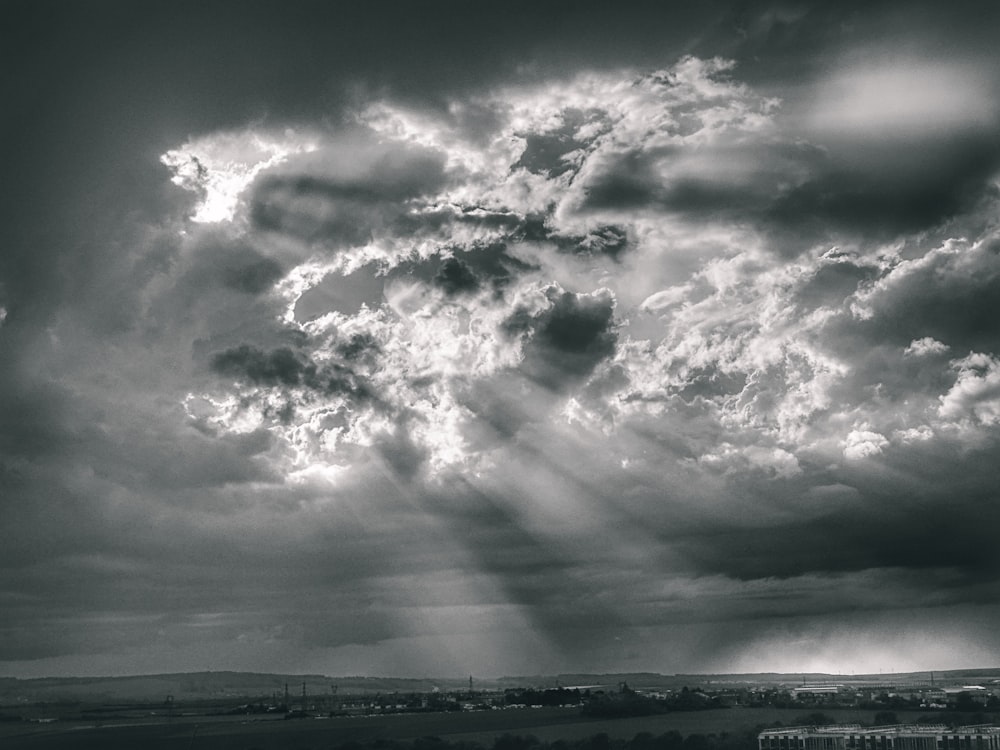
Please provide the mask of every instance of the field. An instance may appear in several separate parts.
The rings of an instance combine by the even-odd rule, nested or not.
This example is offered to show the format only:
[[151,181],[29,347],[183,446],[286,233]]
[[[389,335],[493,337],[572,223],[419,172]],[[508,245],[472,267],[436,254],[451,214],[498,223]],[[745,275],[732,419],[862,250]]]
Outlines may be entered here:
[[[766,709],[736,708],[619,719],[587,719],[577,709],[547,708],[457,713],[441,713],[348,718],[284,720],[280,719],[248,720],[243,717],[180,717],[169,721],[153,717],[146,723],[132,721],[98,727],[81,722],[60,722],[49,724],[19,724],[0,726],[0,746],[7,750],[326,750],[349,741],[365,742],[380,739],[403,740],[434,736],[453,742],[472,741],[490,747],[495,738],[506,733],[532,735],[544,741],[580,739],[604,732],[613,739],[629,739],[641,731],[658,735],[674,729],[684,735],[745,731],[757,725],[789,724],[804,713],[801,709]],[[872,722],[873,712],[852,710],[826,710],[830,716],[841,722]],[[901,722],[917,716],[899,712]]]

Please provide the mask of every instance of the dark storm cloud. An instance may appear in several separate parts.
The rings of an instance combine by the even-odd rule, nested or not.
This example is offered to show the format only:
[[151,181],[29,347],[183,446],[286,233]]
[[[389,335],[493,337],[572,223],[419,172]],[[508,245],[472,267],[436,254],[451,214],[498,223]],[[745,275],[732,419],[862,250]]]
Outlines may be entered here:
[[269,175],[261,180],[258,190],[285,190],[295,196],[333,202],[340,200],[359,203],[371,203],[404,201],[440,187],[444,180],[444,155],[428,150],[408,150],[398,147],[374,147],[362,142],[357,157],[357,164],[351,164],[349,171],[345,170],[343,148],[350,148],[349,144],[339,147],[330,157],[330,170],[326,174],[324,153],[310,152],[306,165],[310,171],[305,174],[289,174],[305,157],[293,158],[278,172],[287,172],[283,176]]
[[[405,202],[441,188],[445,180],[443,155],[427,150],[377,146],[361,141],[351,150],[352,144],[339,144],[328,153],[310,153],[308,161],[294,158],[276,172],[259,179],[250,198],[252,219],[258,228],[275,232],[284,232],[307,241],[341,242],[345,245],[363,244],[374,230],[406,225],[408,221]],[[296,173],[299,164],[308,171]]]
[[[973,208],[997,190],[990,181],[1000,164],[1000,142],[992,135],[959,132],[947,137],[895,143],[890,138],[856,145],[868,157],[858,163],[846,163],[835,146],[828,152],[821,144],[755,145],[704,150],[700,165],[685,165],[685,153],[662,149],[624,153],[587,178],[582,187],[585,198],[580,207],[585,212],[653,210],[691,217],[713,217],[752,222],[766,231],[802,237],[799,243],[840,236],[880,239],[928,229]],[[728,160],[734,163],[729,174],[704,177],[696,169],[719,170]]]
[[544,217],[529,216],[513,236],[515,239],[535,242],[546,241],[553,243],[559,251],[583,256],[604,255],[616,261],[629,247],[628,232],[626,228],[614,225],[599,226],[584,235],[569,235],[556,232],[546,226]]
[[636,151],[623,155],[586,183],[584,190],[586,198],[583,209],[630,209],[643,208],[657,202],[662,202],[662,177],[654,171],[654,159],[644,152]]
[[[987,243],[972,247],[959,243],[906,262],[880,277],[868,291],[861,293],[866,313],[860,320],[846,311],[825,323],[821,337],[830,351],[855,363],[835,394],[850,404],[864,398],[865,389],[876,388],[887,399],[902,405],[919,393],[936,403],[938,394],[946,393],[956,381],[957,372],[947,361],[967,356],[970,352],[997,353],[1000,329],[993,311],[1000,291],[1000,258]],[[862,275],[862,284],[872,283],[872,271],[841,262],[821,268],[816,278],[827,269],[839,269],[830,284],[845,291]],[[927,339],[933,348],[914,357],[911,344]],[[809,283],[802,291],[812,297],[825,294]]]
[[[939,394],[946,393],[956,380],[956,372],[947,364],[951,355],[948,350],[921,356],[908,356],[905,349],[898,345],[876,344],[863,337],[852,336],[836,341],[832,330],[827,340],[833,352],[848,350],[855,354],[854,366],[841,383],[831,389],[832,396],[844,403],[863,405],[868,394],[875,390],[887,405],[896,405],[902,412],[909,403],[921,398],[928,399],[932,408],[937,406]],[[885,426],[902,430],[906,425],[906,417],[901,413],[895,416],[891,412],[883,417]]]
[[357,373],[350,367],[337,363],[333,363],[320,371],[316,379],[318,386],[326,393],[350,396],[358,402],[375,401],[377,395],[369,379]]
[[[681,111],[673,114],[678,120],[691,119],[689,138],[708,137],[707,143],[650,146],[605,154],[578,184],[584,196],[580,208],[587,212],[655,211],[706,220],[712,217],[731,220],[764,222],[775,200],[805,179],[824,173],[829,158],[822,146],[806,142],[796,133],[786,141],[767,136],[749,139],[737,131],[744,126],[736,113],[728,126],[737,132],[706,136],[714,126]],[[767,111],[766,103],[756,102],[752,105]]]
[[780,193],[779,183],[794,181],[813,159],[810,150],[798,145],[789,147],[759,145],[725,146],[720,147],[704,146],[695,152],[697,161],[691,162],[691,155],[685,148],[661,147],[649,150],[634,150],[608,159],[580,184],[584,197],[579,209],[585,212],[603,215],[610,211],[614,214],[652,212],[682,216],[697,220],[730,220],[764,223],[775,195]]
[[[301,387],[330,394],[349,395],[361,401],[372,399],[374,395],[368,380],[346,365],[334,362],[320,368],[306,356],[287,347],[281,347],[268,351],[246,344],[214,354],[210,361],[210,368],[217,373],[265,387]],[[366,352],[378,351],[364,335],[353,337],[342,345],[341,351],[345,359],[358,359]]]
[[1000,142],[994,137],[956,135],[958,142],[912,143],[911,148],[891,155],[872,153],[870,162],[863,167],[840,168],[832,163],[829,169],[779,197],[765,213],[765,217],[781,227],[794,227],[811,231],[828,231],[830,227],[853,233],[880,238],[928,229],[973,207],[985,196],[995,190],[990,180],[1000,164]]
[[869,336],[905,347],[911,341],[929,336],[951,347],[959,355],[969,351],[1000,352],[1000,323],[995,313],[996,300],[1000,297],[1000,255],[984,249],[976,252],[970,248],[961,248],[956,253],[930,258],[873,299],[874,316],[859,328]]
[[[61,654],[119,651],[133,647],[162,648],[167,641],[194,648],[206,637],[232,643],[237,637],[282,638],[304,647],[348,643],[370,643],[397,634],[392,612],[378,606],[377,598],[392,592],[392,576],[432,574],[448,561],[420,549],[423,542],[412,534],[427,526],[420,517],[401,517],[387,524],[360,526],[352,510],[334,511],[315,516],[306,534],[291,532],[277,514],[271,518],[279,527],[264,533],[251,522],[239,536],[231,533],[233,519],[215,518],[199,504],[182,513],[165,510],[157,525],[135,523],[143,514],[109,511],[100,525],[87,518],[70,538],[58,528],[41,554],[26,554],[24,549],[9,550],[12,559],[0,573],[0,585],[10,594],[2,659],[11,660],[48,657]],[[405,523],[408,532],[400,535],[392,530],[393,523]],[[392,494],[391,488],[375,484],[384,498]],[[388,506],[382,518],[388,520],[399,512]],[[303,492],[296,500],[307,504],[310,495]],[[20,532],[32,526],[21,519]],[[242,505],[242,514],[258,512]],[[399,556],[384,554],[391,547]],[[46,541],[36,535],[36,545]]]
[[573,251],[580,254],[603,254],[617,260],[621,254],[628,249],[628,236],[627,231],[620,227],[614,226],[603,226],[596,229],[585,236],[578,238],[574,238]]
[[476,276],[465,262],[455,257],[451,257],[444,261],[439,272],[434,278],[435,283],[447,293],[450,297],[467,292],[474,292],[480,288],[480,284]]
[[942,488],[917,498],[881,494],[876,487],[861,487],[861,500],[850,507],[836,509],[818,518],[771,524],[766,529],[728,529],[723,525],[700,534],[688,535],[677,543],[685,558],[701,573],[721,573],[740,580],[795,577],[811,573],[840,573],[886,568],[908,569],[917,571],[954,570],[965,583],[994,580],[1000,568],[1000,557],[990,542],[990,528],[1000,521],[994,492],[984,488],[956,499],[952,488]]
[[378,353],[380,349],[379,345],[374,337],[367,333],[357,333],[352,335],[348,340],[338,345],[337,351],[345,360],[350,361],[361,359],[367,355],[374,355]]
[[614,320],[614,299],[608,294],[585,295],[551,289],[548,294],[550,305],[541,312],[533,313],[525,309],[515,310],[504,323],[504,328],[510,335],[525,336],[523,369],[528,376],[551,389],[558,390],[576,380],[587,377],[599,362],[614,354],[618,338]]
[[543,134],[537,135],[533,134],[526,137],[526,146],[520,158],[513,166],[515,168],[522,167],[533,173],[557,176],[573,168],[573,164],[562,157],[583,145],[567,138],[566,134]]
[[[147,436],[144,445],[136,446],[119,445],[113,446],[120,452],[122,464],[134,463],[134,477],[116,477],[122,484],[155,488],[171,491],[199,488],[206,489],[256,482],[280,482],[280,476],[258,458],[272,446],[270,435],[264,431],[257,430],[238,437],[185,433],[178,435],[163,435]],[[157,449],[171,452],[171,460],[156,462],[154,457]]]
[[[110,557],[142,555],[162,546],[155,524],[148,524],[150,506],[163,501],[161,508],[168,516],[176,513],[189,516],[212,503],[213,492],[227,486],[280,481],[259,458],[271,445],[268,435],[254,432],[239,439],[212,436],[182,425],[173,432],[140,416],[134,424],[99,424],[87,442],[45,459],[16,463],[21,481],[9,488],[3,499],[19,508],[14,518],[9,518],[3,530],[4,544],[0,553],[7,583],[46,600],[46,591],[61,592],[65,583],[59,574],[46,581],[44,565],[77,556]],[[84,597],[88,588],[82,584],[78,591]],[[34,582],[29,574],[39,573],[40,579]],[[124,505],[119,502],[128,496],[132,500]]]
[[212,369],[221,374],[246,379],[254,383],[271,386],[275,385],[296,386],[315,377],[315,366],[290,349],[285,347],[266,352],[249,345],[242,346],[218,353],[212,357],[211,364]]
[[[851,366],[828,389],[833,402],[855,409],[858,418],[878,425],[882,434],[934,424],[941,419],[955,429],[943,411],[949,392],[962,393],[962,379],[968,375],[962,361],[974,352],[987,355],[997,354],[998,329],[991,311],[997,294],[1000,265],[988,239],[971,245],[962,241],[949,241],[923,255],[880,268],[845,256],[827,258],[807,277],[794,293],[795,301],[805,310],[825,310],[828,316],[814,334],[826,352]],[[977,399],[989,400],[988,375],[982,373],[976,381],[983,390]]]
[[170,256],[159,259],[160,266],[157,270],[161,275],[176,274],[178,289],[173,293],[186,292],[191,295],[190,304],[201,304],[208,288],[221,288],[249,295],[260,295],[272,288],[274,284],[284,276],[285,268],[278,260],[266,254],[242,239],[235,239],[227,233],[208,227],[189,233],[188,248],[176,242]]
[[406,422],[401,420],[389,431],[380,434],[375,444],[375,449],[377,453],[391,469],[396,476],[404,480],[415,480],[425,468],[429,453],[424,446],[414,439],[409,426]]
[[222,274],[222,278],[225,285],[230,288],[252,294],[258,294],[267,290],[284,275],[283,269],[275,260],[263,256],[253,251],[249,251],[237,259],[233,265],[224,269]]
[[[795,99],[773,110],[762,100],[756,103],[770,125],[736,116],[723,127],[694,116],[690,136],[698,145],[656,141],[600,149],[573,183],[578,211],[601,216],[656,212],[698,220],[719,220],[749,223],[774,236],[779,249],[791,250],[838,238],[884,241],[897,235],[930,229],[976,208],[996,193],[992,179],[1000,163],[1000,142],[996,137],[995,82],[983,82],[983,61],[929,62],[910,72],[905,61],[886,54],[890,64],[873,52],[869,67],[838,61],[809,81],[817,101]],[[674,120],[685,118],[682,108],[676,108]],[[747,138],[746,134],[757,129],[759,137]]]
[[566,109],[561,112],[562,124],[559,128],[542,133],[524,133],[525,147],[518,161],[512,165],[512,169],[523,168],[535,174],[542,174],[554,177],[577,168],[572,157],[572,153],[588,146],[588,140],[579,140],[574,136],[581,126],[600,124],[599,130],[606,130],[610,126],[605,120],[606,114],[598,109],[588,112],[573,109]]
[[851,1],[842,3],[808,2],[790,4],[765,0],[717,6],[718,15],[708,23],[690,52],[699,55],[721,55],[740,61],[740,78],[793,104],[802,90],[799,86],[825,74],[840,56],[855,54],[860,50],[897,52],[901,49],[927,51],[933,54],[942,49],[957,58],[979,58],[985,65],[992,54],[993,41],[989,29],[1000,20],[1000,11],[994,3],[976,0],[950,5],[928,2],[903,3],[893,0],[870,2]]
[[518,430],[534,416],[524,402],[509,397],[505,391],[491,382],[475,381],[457,393],[458,399],[469,412],[475,416],[475,422],[466,428],[465,437],[472,446],[489,445],[510,440],[517,434]]
[[0,427],[0,456],[4,455],[30,458],[44,456],[58,455],[85,440],[88,432],[80,413],[81,407],[67,390],[55,383],[43,380],[34,382],[11,375],[1,380],[2,392],[0,399],[5,416]]
[[257,227],[269,231],[287,233],[305,241],[334,240],[346,246],[361,244],[370,236],[370,227],[378,215],[365,203],[353,203],[347,200],[334,202],[327,196],[320,196],[320,202],[313,202],[286,181],[278,180],[261,185],[255,193],[251,219]]
[[837,307],[854,294],[863,283],[873,281],[880,273],[874,266],[858,265],[846,259],[826,263],[818,268],[808,281],[800,285],[796,293],[797,301],[807,310],[813,310],[819,307]]
[[495,291],[499,294],[519,278],[529,272],[537,269],[533,265],[518,258],[511,254],[507,243],[497,242],[465,249],[460,258],[479,279],[487,279]]
[[[774,579],[788,580],[811,575],[853,575],[876,570],[908,571],[917,580],[948,574],[956,600],[988,602],[995,596],[1000,554],[989,540],[991,530],[1000,521],[997,491],[989,471],[982,470],[999,459],[997,440],[992,436],[971,447],[958,432],[906,442],[896,441],[867,461],[827,465],[824,457],[798,453],[803,473],[777,480],[738,474],[716,489],[703,517],[695,506],[693,515],[679,515],[659,524],[647,519],[665,549],[680,552],[671,564],[686,566],[696,575],[722,575],[747,582]],[[834,391],[832,397],[850,402],[862,388]],[[716,515],[709,507],[723,497],[730,512]],[[886,364],[883,373],[907,365],[910,361]],[[918,596],[938,596],[934,584]],[[890,396],[897,386],[894,380],[885,386]],[[837,612],[845,604],[832,604],[828,611]],[[918,387],[908,391],[913,400]]]
[[[517,279],[538,268],[512,255],[508,242],[499,241],[487,243],[477,243],[452,249],[454,254],[443,257],[438,254],[427,259],[402,261],[386,274],[386,279],[391,281],[415,278],[437,286],[451,296],[463,293],[472,293],[485,287],[490,288],[499,300],[504,293]],[[515,239],[522,236],[518,233],[514,233]]]

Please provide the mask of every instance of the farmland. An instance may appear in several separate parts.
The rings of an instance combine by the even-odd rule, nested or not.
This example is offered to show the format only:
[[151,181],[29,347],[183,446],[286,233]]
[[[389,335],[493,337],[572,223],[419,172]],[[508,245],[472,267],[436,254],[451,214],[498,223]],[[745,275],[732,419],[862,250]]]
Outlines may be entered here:
[[[657,736],[673,730],[683,735],[747,732],[757,725],[789,724],[802,714],[802,709],[741,708],[675,713],[617,719],[587,718],[571,707],[451,713],[409,714],[375,717],[346,717],[323,719],[249,719],[245,717],[151,717],[146,721],[135,719],[98,726],[81,722],[0,726],[0,746],[10,750],[90,750],[131,750],[138,747],[144,750],[325,750],[348,742],[367,743],[379,740],[403,741],[435,736],[454,744],[475,743],[489,748],[501,734],[531,735],[544,742],[575,741],[603,733],[612,739],[627,740],[644,731]],[[830,710],[831,717],[844,722],[872,722],[873,712],[854,710]],[[901,712],[900,721],[916,718]]]

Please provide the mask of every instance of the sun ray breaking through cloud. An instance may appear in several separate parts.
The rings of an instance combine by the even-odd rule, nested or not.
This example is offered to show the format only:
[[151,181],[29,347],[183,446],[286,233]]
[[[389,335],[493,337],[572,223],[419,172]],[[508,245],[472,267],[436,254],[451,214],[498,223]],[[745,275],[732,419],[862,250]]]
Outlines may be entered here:
[[[100,101],[135,101],[137,123],[112,144],[95,137],[89,159],[54,145],[32,147],[30,202],[0,272],[0,486],[5,531],[0,540],[0,671],[20,674],[201,668],[210,655],[216,667],[378,673],[509,673],[521,670],[810,671],[933,668],[997,659],[1000,642],[987,625],[996,614],[1000,351],[994,303],[1000,293],[1000,149],[994,50],[967,13],[939,31],[920,12],[840,11],[814,4],[787,15],[753,2],[743,13],[630,9],[635,45],[555,38],[539,27],[477,49],[463,75],[442,50],[420,47],[421,66],[386,52],[347,63],[334,44],[306,45],[326,62],[213,89],[172,90],[178,118],[152,106],[127,68],[110,77],[94,55],[79,81],[109,80]],[[59,87],[53,102],[81,108],[78,95]],[[108,123],[86,108],[88,137]],[[498,41],[506,22],[473,33]],[[149,61],[141,80],[161,80]]]

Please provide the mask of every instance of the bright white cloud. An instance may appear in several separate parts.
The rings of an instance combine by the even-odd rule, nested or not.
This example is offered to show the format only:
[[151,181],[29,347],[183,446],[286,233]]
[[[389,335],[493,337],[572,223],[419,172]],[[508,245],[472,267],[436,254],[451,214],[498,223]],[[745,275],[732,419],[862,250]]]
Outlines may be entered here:
[[858,136],[882,141],[903,135],[938,135],[959,130],[989,126],[996,116],[996,108],[989,84],[980,68],[960,63],[914,59],[876,60],[853,64],[834,72],[817,85],[811,116],[811,126],[821,132]]
[[924,357],[938,354],[942,354],[948,351],[949,347],[945,344],[931,337],[925,337],[923,338],[914,340],[908,345],[904,351],[904,355],[916,357]]
[[735,474],[743,473],[749,469],[758,469],[773,477],[788,478],[801,474],[801,468],[797,459],[792,453],[781,448],[773,447],[769,448],[763,445],[754,445],[739,447],[724,442],[717,450],[705,454],[699,458],[699,462],[711,467],[721,469],[724,473]]
[[179,148],[170,150],[161,156],[161,162],[173,171],[172,183],[197,194],[200,198],[191,220],[200,223],[214,223],[233,220],[240,196],[260,172],[280,164],[292,154],[308,152],[315,148],[315,142],[290,130],[280,135],[249,130],[216,134],[190,140]]
[[880,454],[889,444],[889,440],[883,435],[870,429],[870,425],[862,425],[848,433],[843,442],[843,455],[849,460],[856,460],[874,457]]
[[940,397],[939,415],[944,419],[954,423],[970,423],[974,425],[991,426],[1000,423],[1000,359],[991,355],[979,353],[972,353],[968,356],[951,362],[952,367],[957,373],[957,380],[947,393]]
[[[546,283],[584,292],[607,286],[624,332],[614,358],[616,376],[601,367],[586,398],[570,397],[563,405],[562,418],[600,423],[603,430],[695,400],[712,430],[740,435],[720,449],[707,434],[689,445],[705,466],[717,464],[727,472],[765,469],[778,477],[796,475],[803,450],[839,450],[849,459],[877,456],[888,444],[887,433],[911,442],[927,424],[926,400],[916,399],[893,419],[864,392],[843,394],[852,369],[849,357],[824,345],[822,331],[849,311],[855,321],[873,320],[882,307],[937,268],[955,273],[986,256],[983,243],[952,239],[911,260],[901,260],[891,247],[815,247],[791,263],[774,254],[760,231],[728,216],[698,217],[652,209],[643,202],[611,208],[593,205],[593,194],[626,159],[633,159],[654,193],[693,181],[703,189],[765,194],[810,180],[809,150],[774,129],[778,104],[731,80],[726,61],[687,58],[665,71],[587,73],[562,81],[510,86],[451,103],[444,113],[378,100],[357,112],[357,133],[305,140],[299,136],[267,141],[247,133],[200,139],[168,154],[178,184],[205,191],[214,175],[229,213],[252,179],[279,179],[303,173],[318,181],[393,194],[395,181],[409,185],[404,212],[391,215],[319,195],[320,222],[347,211],[360,223],[335,251],[309,240],[298,251],[301,259],[274,288],[285,305],[284,324],[306,336],[312,361],[335,365],[338,347],[351,335],[369,335],[379,346],[379,366],[359,372],[383,401],[381,407],[352,405],[341,395],[298,394],[299,426],[274,428],[296,446],[296,467],[322,460],[340,464],[349,446],[371,448],[396,432],[389,413],[406,414],[406,437],[439,470],[468,461],[468,430],[481,418],[462,393],[518,368],[521,340],[502,331],[512,309],[538,315]],[[445,255],[457,257],[499,242],[507,256],[525,264],[501,295],[479,291],[451,300],[425,278],[387,277],[383,307],[350,314],[328,312],[301,324],[295,320],[298,301],[329,278],[375,263],[387,275],[404,263],[424,263]],[[587,258],[561,251],[553,237],[594,237],[608,221],[619,227],[629,246],[615,262],[581,240]],[[883,71],[864,80],[854,110],[863,110],[882,86],[913,84],[909,72]],[[952,392],[941,397],[940,419],[953,418],[976,385],[963,369]],[[925,359],[948,350],[949,345],[929,336],[913,339],[902,355]],[[520,226],[528,216],[540,216],[545,228],[537,238],[522,237]],[[259,417],[280,412],[281,396],[272,395]],[[938,71],[925,84],[940,89],[952,73]],[[827,278],[846,285],[830,298],[821,283]],[[972,410],[980,422],[990,419],[987,400]],[[837,436],[863,412],[870,423]],[[540,144],[564,144],[547,156]],[[308,212],[297,197],[288,210]],[[440,160],[445,176],[429,178]]]

